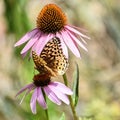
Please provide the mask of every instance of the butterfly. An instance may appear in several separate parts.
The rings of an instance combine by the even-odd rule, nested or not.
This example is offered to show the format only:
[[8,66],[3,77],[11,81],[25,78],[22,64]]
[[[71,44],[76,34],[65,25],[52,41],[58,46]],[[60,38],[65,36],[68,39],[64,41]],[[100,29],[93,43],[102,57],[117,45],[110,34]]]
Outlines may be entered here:
[[66,71],[69,65],[68,60],[66,57],[63,53],[62,47],[61,46],[61,42],[59,38],[55,37],[53,38],[46,44],[41,53],[39,57],[35,51],[32,51],[32,57],[35,64],[35,68],[42,74],[43,73],[47,73],[51,75],[52,76],[63,75]]

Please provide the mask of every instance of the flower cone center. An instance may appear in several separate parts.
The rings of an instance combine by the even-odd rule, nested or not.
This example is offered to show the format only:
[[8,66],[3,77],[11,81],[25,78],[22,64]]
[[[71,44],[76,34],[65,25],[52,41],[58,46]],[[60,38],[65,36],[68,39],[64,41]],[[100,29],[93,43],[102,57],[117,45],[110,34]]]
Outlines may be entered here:
[[62,11],[57,5],[53,4],[49,4],[47,5],[42,9],[37,18],[37,26],[42,32],[47,33],[55,33],[61,30],[62,28],[63,30],[64,24],[65,26],[67,20],[65,15]]
[[41,86],[42,87],[48,85],[50,81],[50,76],[47,74],[38,74],[33,76],[35,77],[33,79],[34,83],[37,87]]

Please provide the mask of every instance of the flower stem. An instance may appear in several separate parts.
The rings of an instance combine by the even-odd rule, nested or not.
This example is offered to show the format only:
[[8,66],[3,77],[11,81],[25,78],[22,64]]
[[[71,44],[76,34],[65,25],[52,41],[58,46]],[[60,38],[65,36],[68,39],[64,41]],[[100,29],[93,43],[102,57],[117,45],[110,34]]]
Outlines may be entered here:
[[[74,120],[79,120],[79,118],[77,116],[74,104],[73,105],[73,100],[71,96],[67,97],[69,98],[71,110],[72,110]],[[64,74],[63,77],[65,85],[68,86],[68,82],[66,74]]]
[[45,110],[47,120],[49,120],[48,109]]
[[[47,120],[49,120],[48,109],[46,109],[45,112]],[[42,90],[44,97],[44,98],[47,104],[46,97],[46,96],[43,90]]]

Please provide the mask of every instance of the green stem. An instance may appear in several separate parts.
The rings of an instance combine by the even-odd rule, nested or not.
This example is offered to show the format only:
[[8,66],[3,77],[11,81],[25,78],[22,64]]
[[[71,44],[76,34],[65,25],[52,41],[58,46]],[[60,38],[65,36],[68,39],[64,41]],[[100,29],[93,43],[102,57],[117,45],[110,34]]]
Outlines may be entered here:
[[[48,109],[46,109],[45,112],[47,120],[49,120]],[[46,96],[43,90],[42,90],[44,97],[44,98],[47,104],[46,97]]]
[[45,110],[47,120],[49,120],[48,109]]
[[[79,120],[79,118],[77,116],[74,104],[73,105],[73,100],[71,96],[67,97],[69,98],[71,110],[72,110],[74,120]],[[68,82],[66,74],[64,74],[63,77],[65,85],[68,86]]]

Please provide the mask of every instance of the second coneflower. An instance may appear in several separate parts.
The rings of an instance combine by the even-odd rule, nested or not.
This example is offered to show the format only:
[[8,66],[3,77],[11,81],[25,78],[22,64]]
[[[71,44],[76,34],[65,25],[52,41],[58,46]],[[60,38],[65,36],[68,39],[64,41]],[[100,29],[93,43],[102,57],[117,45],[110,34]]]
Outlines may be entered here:
[[36,102],[38,102],[43,109],[47,109],[47,105],[45,99],[45,95],[48,96],[49,99],[53,102],[58,105],[61,105],[61,101],[62,101],[67,104],[69,104],[69,100],[67,95],[72,95],[73,93],[68,87],[63,84],[59,82],[53,82],[48,74],[38,74],[33,77],[33,83],[31,83],[22,88],[17,94],[16,97],[25,91],[26,91],[26,92],[22,99],[20,103],[21,104],[25,97],[27,95],[32,91],[34,91],[31,98],[30,105],[31,109],[34,114],[36,114]]
[[[86,51],[87,51],[86,47],[83,45],[87,42],[83,39],[85,38],[89,39],[90,38],[80,32],[79,29],[74,26],[68,25],[67,23],[67,19],[65,15],[62,11],[57,5],[53,4],[48,4],[42,9],[37,18],[37,27],[31,31],[25,34],[15,45],[16,46],[14,47],[19,46],[24,43],[27,42],[27,43],[23,49],[22,49],[21,53],[23,57],[26,56],[26,55],[30,49],[33,51],[35,51],[39,56],[44,47],[50,39],[54,37],[58,37],[61,41],[63,52],[66,57],[68,57],[68,51],[67,47],[71,50],[76,57],[80,57],[80,53],[78,49],[78,45]],[[78,39],[79,37],[80,39],[80,40]]]

